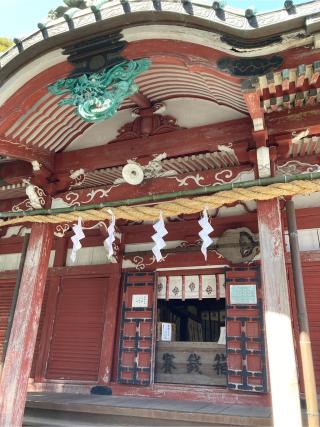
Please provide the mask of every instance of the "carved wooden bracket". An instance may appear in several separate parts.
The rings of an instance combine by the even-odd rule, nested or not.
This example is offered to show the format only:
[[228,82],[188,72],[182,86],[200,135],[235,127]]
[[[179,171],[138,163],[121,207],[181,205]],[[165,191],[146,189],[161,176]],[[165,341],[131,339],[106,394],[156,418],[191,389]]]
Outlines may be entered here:
[[116,140],[125,140],[138,138],[170,132],[183,128],[176,124],[176,119],[169,115],[164,115],[160,114],[166,109],[164,105],[159,103],[152,106],[144,108],[137,108],[132,111],[132,115],[136,118],[131,122],[127,123],[119,129]]

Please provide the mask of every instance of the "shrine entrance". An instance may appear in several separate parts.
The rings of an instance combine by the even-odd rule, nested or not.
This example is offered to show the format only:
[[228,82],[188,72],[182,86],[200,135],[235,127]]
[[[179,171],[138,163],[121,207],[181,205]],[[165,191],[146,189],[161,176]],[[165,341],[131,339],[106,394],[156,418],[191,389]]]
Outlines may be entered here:
[[198,274],[188,271],[184,275],[179,272],[168,272],[158,277],[157,296],[157,328],[155,378],[155,382],[160,383],[206,385],[227,386],[227,368],[225,330],[226,311],[225,294],[225,276],[222,272],[214,273],[210,272]]

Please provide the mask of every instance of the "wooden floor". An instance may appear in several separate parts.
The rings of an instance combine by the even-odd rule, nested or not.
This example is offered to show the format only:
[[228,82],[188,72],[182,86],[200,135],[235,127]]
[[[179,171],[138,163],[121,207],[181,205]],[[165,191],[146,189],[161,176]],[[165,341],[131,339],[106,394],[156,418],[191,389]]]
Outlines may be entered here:
[[53,393],[29,393],[27,399],[24,426],[103,426],[150,426],[154,427],[161,426],[230,426],[258,426],[263,427],[272,426],[271,409],[269,408],[233,405],[218,405],[202,402],[165,400],[152,398],[113,396],[100,396],[77,394]]

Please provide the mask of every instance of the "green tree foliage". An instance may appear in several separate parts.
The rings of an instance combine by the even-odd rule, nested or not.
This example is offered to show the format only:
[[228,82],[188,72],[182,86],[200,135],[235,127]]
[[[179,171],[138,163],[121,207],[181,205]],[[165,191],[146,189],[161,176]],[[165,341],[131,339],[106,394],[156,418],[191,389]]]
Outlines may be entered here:
[[6,50],[11,46],[14,44],[11,40],[5,37],[0,37],[0,52],[2,52]]

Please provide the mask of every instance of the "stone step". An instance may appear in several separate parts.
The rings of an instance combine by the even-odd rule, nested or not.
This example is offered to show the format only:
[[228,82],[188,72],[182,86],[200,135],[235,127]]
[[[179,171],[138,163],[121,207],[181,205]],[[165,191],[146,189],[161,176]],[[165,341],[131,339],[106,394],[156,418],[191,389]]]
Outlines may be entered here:
[[[72,412],[54,411],[39,409],[26,409],[24,420],[23,427],[103,427],[111,426],[118,427],[166,427],[173,427],[178,426],[189,427],[239,427],[239,425],[249,427],[250,427],[256,424],[245,425],[242,420],[241,424],[219,423],[190,422],[186,421],[159,419],[154,419],[142,417],[136,417],[115,415],[88,414]],[[270,427],[270,423],[264,425],[259,423],[259,427]]]
[[206,426],[247,427],[251,426],[262,427],[272,426],[271,409],[266,407],[244,406],[232,404],[214,404],[206,402],[194,401],[168,400],[156,398],[150,398],[130,396],[110,396],[58,393],[30,393],[26,402],[25,423],[45,423],[49,426],[60,425],[55,423],[61,420],[67,425],[87,426],[94,425],[153,426]]

